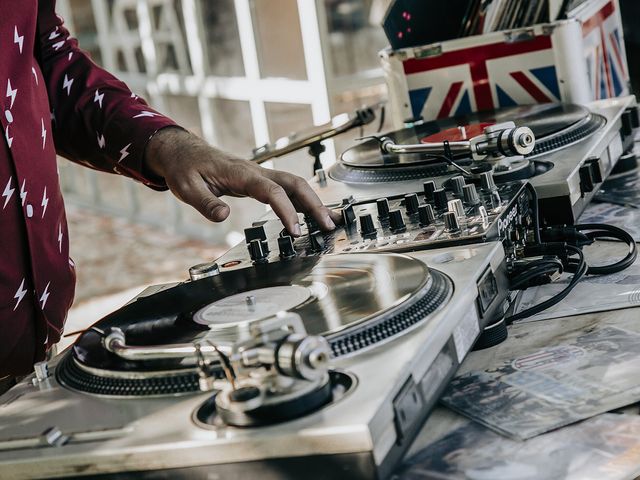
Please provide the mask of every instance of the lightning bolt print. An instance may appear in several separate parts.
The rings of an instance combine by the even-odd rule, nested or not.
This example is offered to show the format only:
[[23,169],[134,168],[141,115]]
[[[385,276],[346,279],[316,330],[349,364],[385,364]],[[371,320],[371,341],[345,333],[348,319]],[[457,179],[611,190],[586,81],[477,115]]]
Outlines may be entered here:
[[9,177],[9,179],[6,185],[2,194],[2,195],[5,199],[3,207],[3,211],[5,209],[15,190],[15,188],[12,188],[11,185],[13,178],[14,177]]
[[106,143],[104,135],[97,132],[96,131],[98,145],[100,149],[104,149],[106,145]]
[[118,159],[118,163],[122,162],[126,157],[130,155],[130,153],[128,150],[131,145],[131,143],[130,143],[120,150],[121,156],[119,160]]
[[32,67],[32,73],[34,77],[37,86],[38,84],[39,86],[39,82],[37,74],[35,67]]
[[62,245],[63,233],[61,228],[61,224],[59,224],[58,242],[59,244],[59,250],[60,254],[62,250]]
[[41,205],[43,208],[42,217],[40,218],[44,218],[47,208],[49,202],[49,198],[47,196],[47,187],[45,186],[44,188],[42,200]]
[[7,125],[5,132],[5,137],[9,148],[13,147],[12,146],[13,137],[10,136],[9,129],[9,125]]
[[12,88],[10,79],[8,79],[7,85],[6,96],[7,98],[11,98],[11,102],[9,108],[11,109],[13,106],[18,90]]
[[26,201],[26,197],[28,193],[25,189],[26,180],[23,179],[22,185],[20,191],[21,205],[24,206]]
[[96,89],[94,96],[94,103],[99,103],[100,108],[102,108],[103,104],[104,93],[100,94],[98,89]]
[[48,38],[49,40],[53,40],[59,36],[60,34],[58,30],[58,27],[55,27],[54,31],[52,31]]
[[53,49],[57,51],[63,46],[66,40],[62,39],[64,40],[60,40],[60,41],[53,44],[52,45]]
[[134,116],[133,118],[152,117],[154,117],[158,115],[156,113],[148,111],[142,111],[142,112]]
[[13,311],[15,311],[19,305],[26,294],[27,290],[24,288],[25,278],[23,278],[21,283],[13,298],[17,300],[16,304],[14,307]]
[[41,304],[41,309],[44,310],[45,306],[50,294],[49,290],[50,282],[48,282],[39,300]]
[[70,93],[71,87],[74,81],[74,79],[69,79],[67,75],[65,74],[63,81],[63,90],[67,90],[67,94],[69,97]]
[[22,54],[23,47],[24,35],[19,35],[17,28],[17,26],[14,26],[14,44],[17,44],[19,47],[20,54]]
[[44,121],[41,117],[41,129],[42,147],[43,151],[45,148],[47,133],[47,131],[44,124]]

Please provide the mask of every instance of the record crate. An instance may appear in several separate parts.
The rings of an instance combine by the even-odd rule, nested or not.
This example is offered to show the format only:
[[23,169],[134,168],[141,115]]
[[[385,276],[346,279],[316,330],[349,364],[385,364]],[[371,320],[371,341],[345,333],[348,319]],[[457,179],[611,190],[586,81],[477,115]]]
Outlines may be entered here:
[[399,129],[409,121],[422,118],[426,121],[478,111],[510,106],[552,102],[565,102],[583,104],[595,100],[629,94],[629,78],[620,12],[618,0],[589,0],[569,13],[569,19],[534,26],[467,37],[416,47],[393,50],[389,48],[379,52],[388,87],[394,126]]

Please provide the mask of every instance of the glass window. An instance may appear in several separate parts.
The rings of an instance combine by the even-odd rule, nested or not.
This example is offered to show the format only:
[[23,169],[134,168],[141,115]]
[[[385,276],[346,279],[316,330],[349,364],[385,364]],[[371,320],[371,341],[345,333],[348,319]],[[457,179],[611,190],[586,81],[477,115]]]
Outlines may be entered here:
[[96,63],[101,64],[102,60],[98,42],[94,15],[91,3],[83,0],[70,0],[70,12],[72,19],[74,31],[72,33],[78,40],[81,48],[88,52]]
[[283,77],[293,79],[303,80],[307,78],[299,16],[296,0],[252,0],[252,13],[261,73],[261,77]]
[[[291,104],[279,103],[265,103],[270,138],[272,142],[280,138],[290,134],[313,126],[313,119],[310,105]],[[305,149],[274,159],[273,163],[275,169],[284,170],[301,176],[304,178],[309,178],[314,174],[313,169],[313,159]]]
[[199,136],[203,135],[197,98],[181,95],[166,95],[164,98],[165,113],[179,125]]
[[219,99],[210,99],[214,127],[216,134],[217,146],[222,149],[240,157],[245,158],[250,157],[252,151],[255,146],[255,138],[252,123],[250,106],[248,102]]
[[329,38],[329,53],[334,76],[345,76],[380,67],[378,52],[388,45],[381,23],[389,0],[324,0],[324,6],[326,10],[327,27]]
[[205,42],[204,46],[210,74],[218,76],[244,76],[245,74],[235,9],[233,0],[200,0],[202,19],[204,26]]

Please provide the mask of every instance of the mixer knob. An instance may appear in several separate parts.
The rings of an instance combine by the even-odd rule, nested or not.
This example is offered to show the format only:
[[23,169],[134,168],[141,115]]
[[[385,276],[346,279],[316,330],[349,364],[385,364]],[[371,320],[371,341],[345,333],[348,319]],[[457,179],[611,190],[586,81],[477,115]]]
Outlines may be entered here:
[[463,193],[463,189],[466,183],[464,177],[460,176],[455,176],[450,179],[450,181],[451,189],[455,196],[460,197],[462,197]]
[[281,258],[286,259],[292,258],[296,256],[296,251],[294,246],[292,237],[287,235],[286,236],[282,236],[278,238],[278,242],[279,254]]
[[463,187],[463,195],[464,203],[469,206],[474,206],[479,204],[480,202],[479,196],[477,192],[476,188],[474,184],[468,184]]
[[406,226],[403,218],[401,210],[394,210],[390,212],[390,229],[397,232],[405,230]]
[[342,217],[343,223],[345,226],[349,226],[353,224],[355,220],[355,214],[354,210],[353,205],[349,204],[349,205],[343,207],[341,211],[342,213]]
[[461,199],[455,199],[448,202],[448,211],[455,213],[458,220],[462,220],[466,218],[466,213],[463,205]]
[[413,193],[409,194],[405,195],[405,204],[406,210],[408,215],[412,215],[418,212],[419,202],[417,194]]
[[437,189],[433,192],[434,204],[437,211],[443,211],[447,210],[447,204],[448,200],[446,191],[443,189]]
[[486,192],[491,192],[497,190],[493,176],[492,172],[484,172],[480,175],[481,185],[481,189]]
[[389,215],[389,204],[387,199],[385,198],[381,198],[377,200],[376,201],[377,209],[378,213],[378,217],[382,219],[387,218]]
[[436,189],[436,185],[434,181],[427,181],[423,183],[423,187],[425,195],[425,200],[428,201],[432,201],[433,199],[433,193]]
[[418,210],[419,216],[419,222],[421,226],[427,226],[431,224],[435,221],[435,214],[431,205],[429,203],[425,205],[421,205]]
[[370,214],[366,214],[359,217],[361,233],[362,237],[371,237],[376,235],[376,228],[374,224],[372,216]]
[[314,252],[319,252],[323,251],[325,247],[325,243],[323,235],[320,231],[315,231],[309,235],[310,240],[311,248]]
[[454,212],[445,212],[444,217],[445,230],[448,232],[460,232],[460,226],[458,220],[458,218]]
[[257,239],[261,241],[266,241],[267,237],[264,225],[260,225],[244,229],[245,238],[245,242],[248,244],[253,240]]
[[254,239],[249,242],[248,247],[250,257],[254,263],[267,263],[268,251],[264,250],[263,246],[265,242],[261,241],[258,239]]

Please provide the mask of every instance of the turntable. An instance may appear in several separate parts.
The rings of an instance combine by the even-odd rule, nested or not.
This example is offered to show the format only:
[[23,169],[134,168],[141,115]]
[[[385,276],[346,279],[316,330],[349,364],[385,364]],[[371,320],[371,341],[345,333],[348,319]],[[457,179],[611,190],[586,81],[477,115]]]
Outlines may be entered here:
[[387,478],[405,451],[482,328],[502,315],[506,293],[504,250],[499,242],[475,246],[406,254],[350,254],[296,258],[289,262],[261,264],[249,269],[223,272],[139,298],[93,325],[73,346],[0,398],[0,468],[3,478],[109,476],[134,475],[138,478],[318,478]]
[[[573,224],[623,153],[631,148],[639,122],[635,96],[593,102],[585,106],[565,104],[548,104],[516,107],[485,112],[425,123],[417,122],[404,129],[387,134],[382,138],[370,138],[344,152],[337,163],[326,172],[322,171],[313,181],[314,188],[325,203],[335,205],[351,195],[358,201],[421,191],[423,181],[434,180],[439,187],[452,176],[463,174],[469,181],[476,180],[482,172],[491,171],[497,184],[526,179],[534,186],[540,201],[541,217],[547,224]],[[512,148],[508,151],[498,149],[479,157],[473,148],[476,138],[491,138],[492,130],[510,122],[517,128],[529,127],[536,141],[533,149]]]

